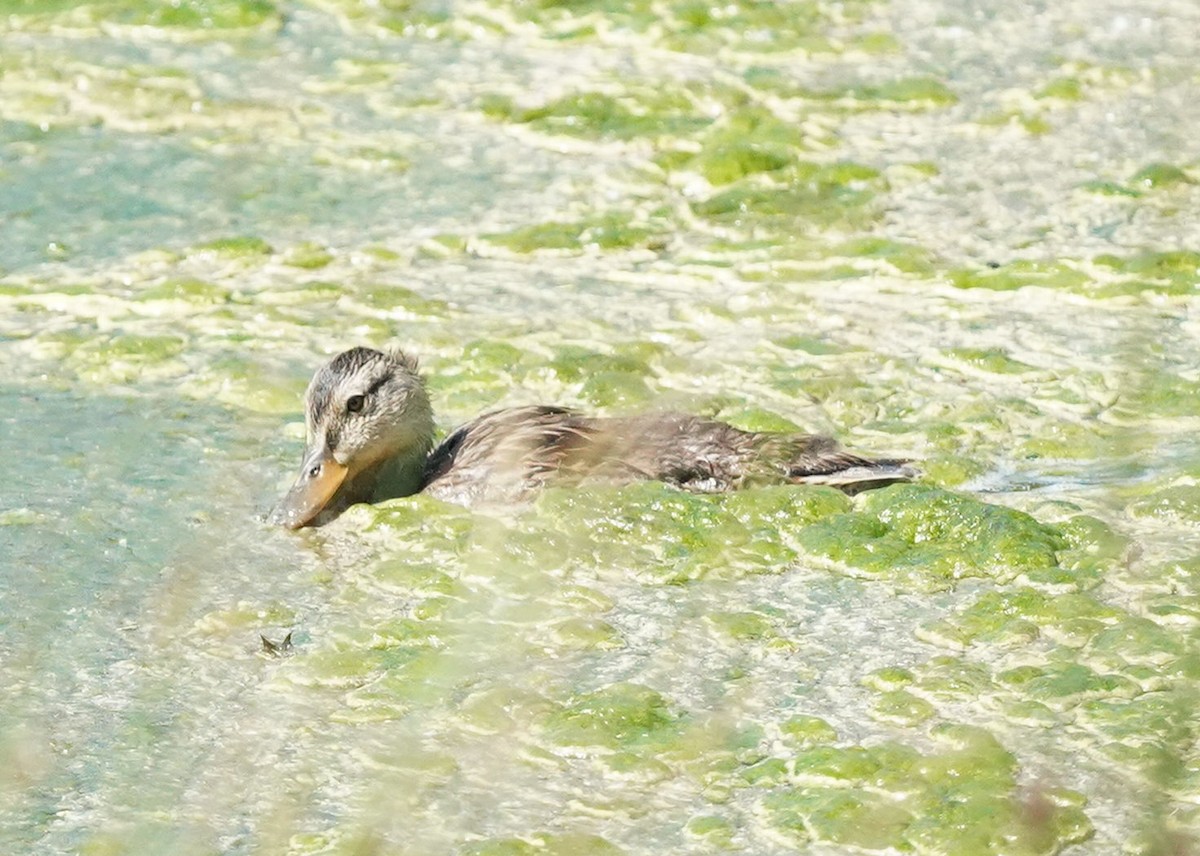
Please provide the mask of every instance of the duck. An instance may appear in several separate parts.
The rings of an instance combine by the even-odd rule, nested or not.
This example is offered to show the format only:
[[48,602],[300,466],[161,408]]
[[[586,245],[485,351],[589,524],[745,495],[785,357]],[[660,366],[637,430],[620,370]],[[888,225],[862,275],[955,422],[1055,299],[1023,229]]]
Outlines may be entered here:
[[329,523],[351,505],[422,493],[463,505],[523,502],[547,486],[573,486],[655,480],[689,492],[716,493],[772,484],[828,484],[848,493],[914,480],[919,474],[908,459],[868,457],[845,450],[831,437],[801,433],[744,431],[721,421],[680,412],[659,412],[628,416],[589,416],[571,408],[547,405],[518,406],[487,412],[460,426],[435,446],[435,421],[427,389],[416,358],[402,350],[355,347],[337,354],[315,372],[303,398],[307,441],[298,478],[270,515],[271,522],[292,529]]

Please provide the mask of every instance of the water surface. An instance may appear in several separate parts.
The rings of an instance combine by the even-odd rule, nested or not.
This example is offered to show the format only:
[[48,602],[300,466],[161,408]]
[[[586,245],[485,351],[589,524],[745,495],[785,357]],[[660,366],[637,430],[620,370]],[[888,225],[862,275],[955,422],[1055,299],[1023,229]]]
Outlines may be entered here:
[[[584,854],[683,852],[1187,853],[1196,831],[1197,401],[1200,162],[1194,3],[1041,3],[405,4],[226,2],[201,4],[19,4],[0,29],[0,370],[0,454],[9,466],[0,506],[0,672],[10,693],[0,720],[0,840],[5,853]],[[764,491],[732,498],[688,498],[655,486],[548,496],[526,510],[471,512],[416,498],[355,510],[324,530],[286,533],[262,522],[299,462],[301,392],[320,359],[352,344],[404,344],[422,357],[442,429],[491,406],[550,401],[611,413],[668,405],[758,428],[828,431],[859,449],[920,458],[926,482],[849,500],[825,491]],[[262,650],[290,633],[294,648],[281,658]]]

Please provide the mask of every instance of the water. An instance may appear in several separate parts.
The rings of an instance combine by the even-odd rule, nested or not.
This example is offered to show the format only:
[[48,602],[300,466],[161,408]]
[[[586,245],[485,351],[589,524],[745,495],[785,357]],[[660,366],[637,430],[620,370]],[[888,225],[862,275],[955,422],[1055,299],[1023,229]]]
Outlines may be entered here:
[[[1197,620],[1195,394],[1198,170],[1194,3],[873,5],[731,5],[724,18],[684,4],[649,7],[317,3],[268,7],[263,25],[242,29],[143,26],[157,6],[15,7],[0,32],[0,270],[0,458],[8,465],[0,505],[0,681],[0,849],[7,853],[528,853],[889,852],[1187,852],[1196,829],[1194,639]],[[937,519],[888,566],[860,556],[836,562],[769,503],[681,505],[653,491],[471,514],[417,500],[352,513],[320,532],[284,533],[263,521],[299,461],[302,388],[327,353],[393,341],[421,355],[443,429],[488,407],[544,400],[613,411],[668,405],[760,426],[788,420],[868,451],[913,455],[937,484],[989,503],[959,509],[968,518],[998,504],[1029,511],[1063,542],[1061,566],[1007,574],[1024,553],[998,545],[995,564],[945,569],[962,531],[983,545],[1010,521],[945,532]],[[219,21],[263,9],[228,2],[207,9]],[[261,645],[291,633],[294,651],[272,658]]]

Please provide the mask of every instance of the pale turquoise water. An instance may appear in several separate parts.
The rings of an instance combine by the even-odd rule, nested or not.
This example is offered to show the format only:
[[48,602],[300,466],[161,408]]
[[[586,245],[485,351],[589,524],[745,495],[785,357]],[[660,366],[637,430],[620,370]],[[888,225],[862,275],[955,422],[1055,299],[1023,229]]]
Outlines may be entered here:
[[[183,4],[179,19],[165,5],[21,4],[1,10],[0,41],[0,457],[7,469],[0,498],[0,850],[6,853],[581,854],[846,852],[1151,854],[1187,851],[1197,826],[1198,455],[1196,448],[1200,162],[1194,3],[1138,4],[623,4]],[[356,511],[322,532],[284,533],[261,520],[299,463],[301,391],[315,365],[340,347],[395,342],[422,355],[443,428],[492,405],[554,401],[613,412],[665,404],[758,426],[830,431],[858,448],[920,458],[930,490],[873,494],[851,504],[822,493],[692,501],[655,488],[549,498],[520,514],[468,513],[415,499]],[[260,646],[291,631],[294,653],[274,660]]]

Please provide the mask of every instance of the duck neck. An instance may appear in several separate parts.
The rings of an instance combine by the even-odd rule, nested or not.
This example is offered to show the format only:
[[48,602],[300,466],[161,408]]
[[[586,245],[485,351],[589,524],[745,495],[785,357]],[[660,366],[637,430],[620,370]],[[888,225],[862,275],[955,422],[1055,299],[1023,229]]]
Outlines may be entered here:
[[[429,449],[429,443],[413,445],[403,452],[381,462],[371,475],[367,500],[377,502],[387,499],[407,496],[417,493],[421,487],[424,468]],[[360,478],[369,475],[365,473]]]
[[357,502],[376,502],[415,494],[421,490],[426,461],[433,443],[434,427],[432,411],[423,387],[419,385],[411,394],[407,414],[394,425],[387,448],[371,463],[365,466],[344,485],[341,492],[343,507]]
[[402,454],[387,458],[375,465],[367,467],[343,483],[333,500],[322,513],[321,522],[327,522],[335,518],[352,505],[360,503],[373,503],[414,494],[421,489],[424,465],[428,452],[427,448],[416,447]]

